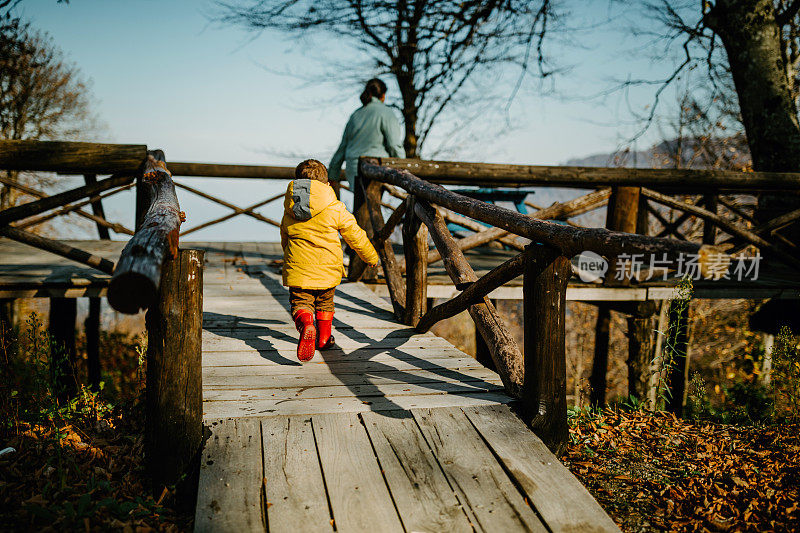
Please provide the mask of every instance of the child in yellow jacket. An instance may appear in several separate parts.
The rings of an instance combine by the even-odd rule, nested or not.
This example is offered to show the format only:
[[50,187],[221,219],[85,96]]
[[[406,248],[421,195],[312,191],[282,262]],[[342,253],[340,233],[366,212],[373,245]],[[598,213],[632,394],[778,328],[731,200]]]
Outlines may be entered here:
[[[328,181],[327,170],[321,162],[311,159],[302,162],[295,169],[295,180],[288,185],[284,203],[284,213],[281,225],[281,242],[284,253],[283,284],[289,287],[289,298],[292,316],[300,335],[297,352],[298,360],[306,362],[314,357],[315,347],[324,350],[334,346],[331,328],[334,312],[334,294],[344,275],[343,256],[339,234],[366,263],[373,266],[379,263],[378,255],[365,233],[358,225],[354,217],[337,198]],[[314,322],[314,312],[316,316],[316,328]]]

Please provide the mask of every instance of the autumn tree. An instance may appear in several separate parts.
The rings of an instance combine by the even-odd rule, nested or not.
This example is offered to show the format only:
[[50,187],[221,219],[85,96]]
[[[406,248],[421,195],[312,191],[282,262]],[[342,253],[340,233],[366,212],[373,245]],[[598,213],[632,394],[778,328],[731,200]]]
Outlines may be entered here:
[[379,0],[245,0],[241,1],[221,0],[218,4],[217,20],[241,26],[253,31],[276,30],[300,37],[323,33],[338,39],[346,39],[369,59],[359,68],[353,64],[336,66],[339,72],[356,72],[362,81],[380,74],[393,76],[399,89],[405,130],[404,147],[408,157],[417,157],[435,125],[445,111],[457,103],[461,111],[473,103],[480,90],[469,87],[480,79],[490,86],[498,84],[498,68],[516,67],[519,77],[509,86],[508,97],[512,96],[525,76],[533,69],[538,77],[548,76],[552,71],[548,69],[543,50],[543,41],[554,14],[551,0],[491,0],[487,1],[423,0],[401,0],[394,2]]
[[[0,139],[12,140],[27,139],[72,139],[85,134],[95,128],[95,120],[91,110],[90,93],[87,82],[75,65],[67,61],[62,51],[46,34],[34,30],[25,22],[12,14],[11,9],[18,3],[0,0]],[[15,202],[15,191],[4,185],[0,198],[0,207],[7,207]],[[17,178],[13,172],[9,177]]]
[[[800,0],[659,0],[647,4],[648,13],[660,20],[668,31],[663,36],[678,48],[680,58],[674,70],[665,77],[656,93],[656,101],[649,111],[648,122],[654,115],[659,97],[665,88],[693,71],[705,73],[706,83],[701,84],[706,92],[699,105],[707,111],[715,111],[720,115],[719,123],[734,127],[730,134],[735,135],[737,127],[745,133],[754,171],[800,172],[800,126],[798,122],[797,100],[800,95]],[[800,199],[791,195],[761,194],[758,199],[757,220],[763,222],[800,206]],[[800,223],[781,230],[783,235],[795,242],[800,242]],[[650,85],[656,80],[646,80]]]

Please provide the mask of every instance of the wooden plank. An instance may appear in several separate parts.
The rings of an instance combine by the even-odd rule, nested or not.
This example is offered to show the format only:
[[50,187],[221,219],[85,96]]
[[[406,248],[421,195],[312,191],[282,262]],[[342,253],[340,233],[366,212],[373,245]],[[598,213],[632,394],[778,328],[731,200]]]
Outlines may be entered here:
[[147,147],[142,145],[105,144],[80,142],[17,140],[2,140],[0,144],[0,168],[7,170],[48,171],[79,174],[91,173],[106,174],[118,172],[135,173],[146,157]]
[[365,429],[355,413],[314,416],[313,423],[320,459],[337,531],[403,532],[403,528],[385,483]]
[[332,523],[310,417],[273,417],[261,420],[263,440],[263,456],[267,522],[270,533],[298,531],[299,526],[305,532],[332,532]]
[[404,410],[443,407],[461,407],[509,403],[512,399],[503,393],[477,391],[473,393],[461,394],[436,394],[384,397],[369,397],[364,400],[355,396],[351,397],[327,399],[287,400],[265,400],[238,402],[228,402],[206,401],[203,406],[205,420],[221,418],[248,417],[259,417],[283,415],[302,415],[326,413],[351,413],[369,411]]
[[381,158],[380,164],[394,168],[407,170],[419,177],[435,183],[464,184],[487,186],[505,186],[514,187],[540,185],[584,188],[608,185],[651,186],[661,187],[678,186],[682,191],[724,188],[752,191],[762,189],[800,189],[800,173],[746,172],[735,171],[686,169],[662,169],[582,167],[572,166],[542,166],[445,161],[426,161],[415,159]]
[[472,528],[468,519],[411,414],[405,411],[386,413],[363,412],[362,417],[376,455],[406,531],[420,532],[424,531],[471,532]]
[[[455,348],[439,348],[432,350],[424,347],[398,349],[394,348],[361,348],[348,353],[341,350],[327,350],[318,357],[327,362],[348,361],[387,361],[400,360],[413,361],[422,358],[427,358],[432,355],[439,358],[448,357],[463,358],[465,354]],[[275,354],[283,358],[290,359],[295,356],[296,350],[251,350],[247,352],[222,352],[206,351],[203,355],[203,363],[204,367],[225,366],[273,366],[280,363],[275,361]]]
[[371,383],[348,385],[310,386],[303,382],[301,386],[274,388],[254,388],[242,390],[222,390],[206,389],[204,393],[204,401],[228,401],[233,402],[259,400],[294,400],[357,397],[363,400],[383,396],[388,397],[433,394],[464,394],[473,392],[494,391],[503,391],[502,386],[497,378],[496,383],[492,384],[481,381],[468,381],[464,382],[456,381],[436,380],[411,384],[406,383],[384,384],[375,384]]
[[417,383],[459,381],[463,383],[484,382],[496,383],[497,376],[491,371],[479,366],[475,366],[444,371],[419,370],[374,372],[367,375],[360,373],[336,374],[330,371],[309,373],[302,370],[296,372],[253,377],[246,375],[241,376],[205,377],[204,386],[206,393],[219,390],[235,390],[239,391],[283,387],[299,387],[304,386],[313,387],[343,385],[380,384],[410,384]]
[[463,411],[525,493],[552,532],[612,531],[616,533],[619,529],[587,490],[547,448],[542,441],[517,418],[507,406],[487,406],[483,407],[464,408]]
[[262,457],[261,430],[259,421],[251,419],[208,421],[212,434],[206,442],[201,458],[197,501],[194,526],[196,532],[240,531],[261,532],[265,531],[262,515],[262,486],[263,480],[261,464]]
[[488,532],[497,531],[548,531],[508,477],[460,408],[444,409],[416,409],[412,412],[428,442],[461,501],[471,509],[479,527]]
[[[402,361],[367,361],[355,362],[345,361],[328,363],[321,359],[311,363],[302,364],[302,368],[309,373],[319,369],[324,373],[331,372],[335,374],[346,373],[360,373],[403,370],[438,370],[445,371],[465,367],[471,367],[476,368],[480,366],[474,359],[464,354],[462,358],[449,357],[443,358],[429,358],[412,362]],[[204,380],[218,378],[225,376],[254,376],[273,375],[281,373],[295,373],[301,365],[294,364],[272,366],[204,367],[203,372]]]

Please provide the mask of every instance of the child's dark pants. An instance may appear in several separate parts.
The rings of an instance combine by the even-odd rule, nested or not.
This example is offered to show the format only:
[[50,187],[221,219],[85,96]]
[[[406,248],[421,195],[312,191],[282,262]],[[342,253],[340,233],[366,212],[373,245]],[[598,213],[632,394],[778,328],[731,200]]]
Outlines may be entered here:
[[325,289],[306,289],[291,287],[289,289],[289,299],[292,317],[296,315],[297,310],[302,308],[307,309],[312,312],[333,312],[335,308],[334,305],[334,296],[336,287]]

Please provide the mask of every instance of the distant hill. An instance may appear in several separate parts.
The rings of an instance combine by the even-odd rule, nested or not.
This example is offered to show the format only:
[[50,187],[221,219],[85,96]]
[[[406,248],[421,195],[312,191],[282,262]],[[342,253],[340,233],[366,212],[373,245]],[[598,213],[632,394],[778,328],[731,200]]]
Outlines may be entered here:
[[743,134],[731,137],[715,139],[688,139],[665,141],[657,144],[648,149],[634,152],[630,151],[596,154],[567,160],[562,164],[568,166],[647,168],[674,168],[680,158],[682,168],[703,168],[740,169],[750,164],[749,150]]

